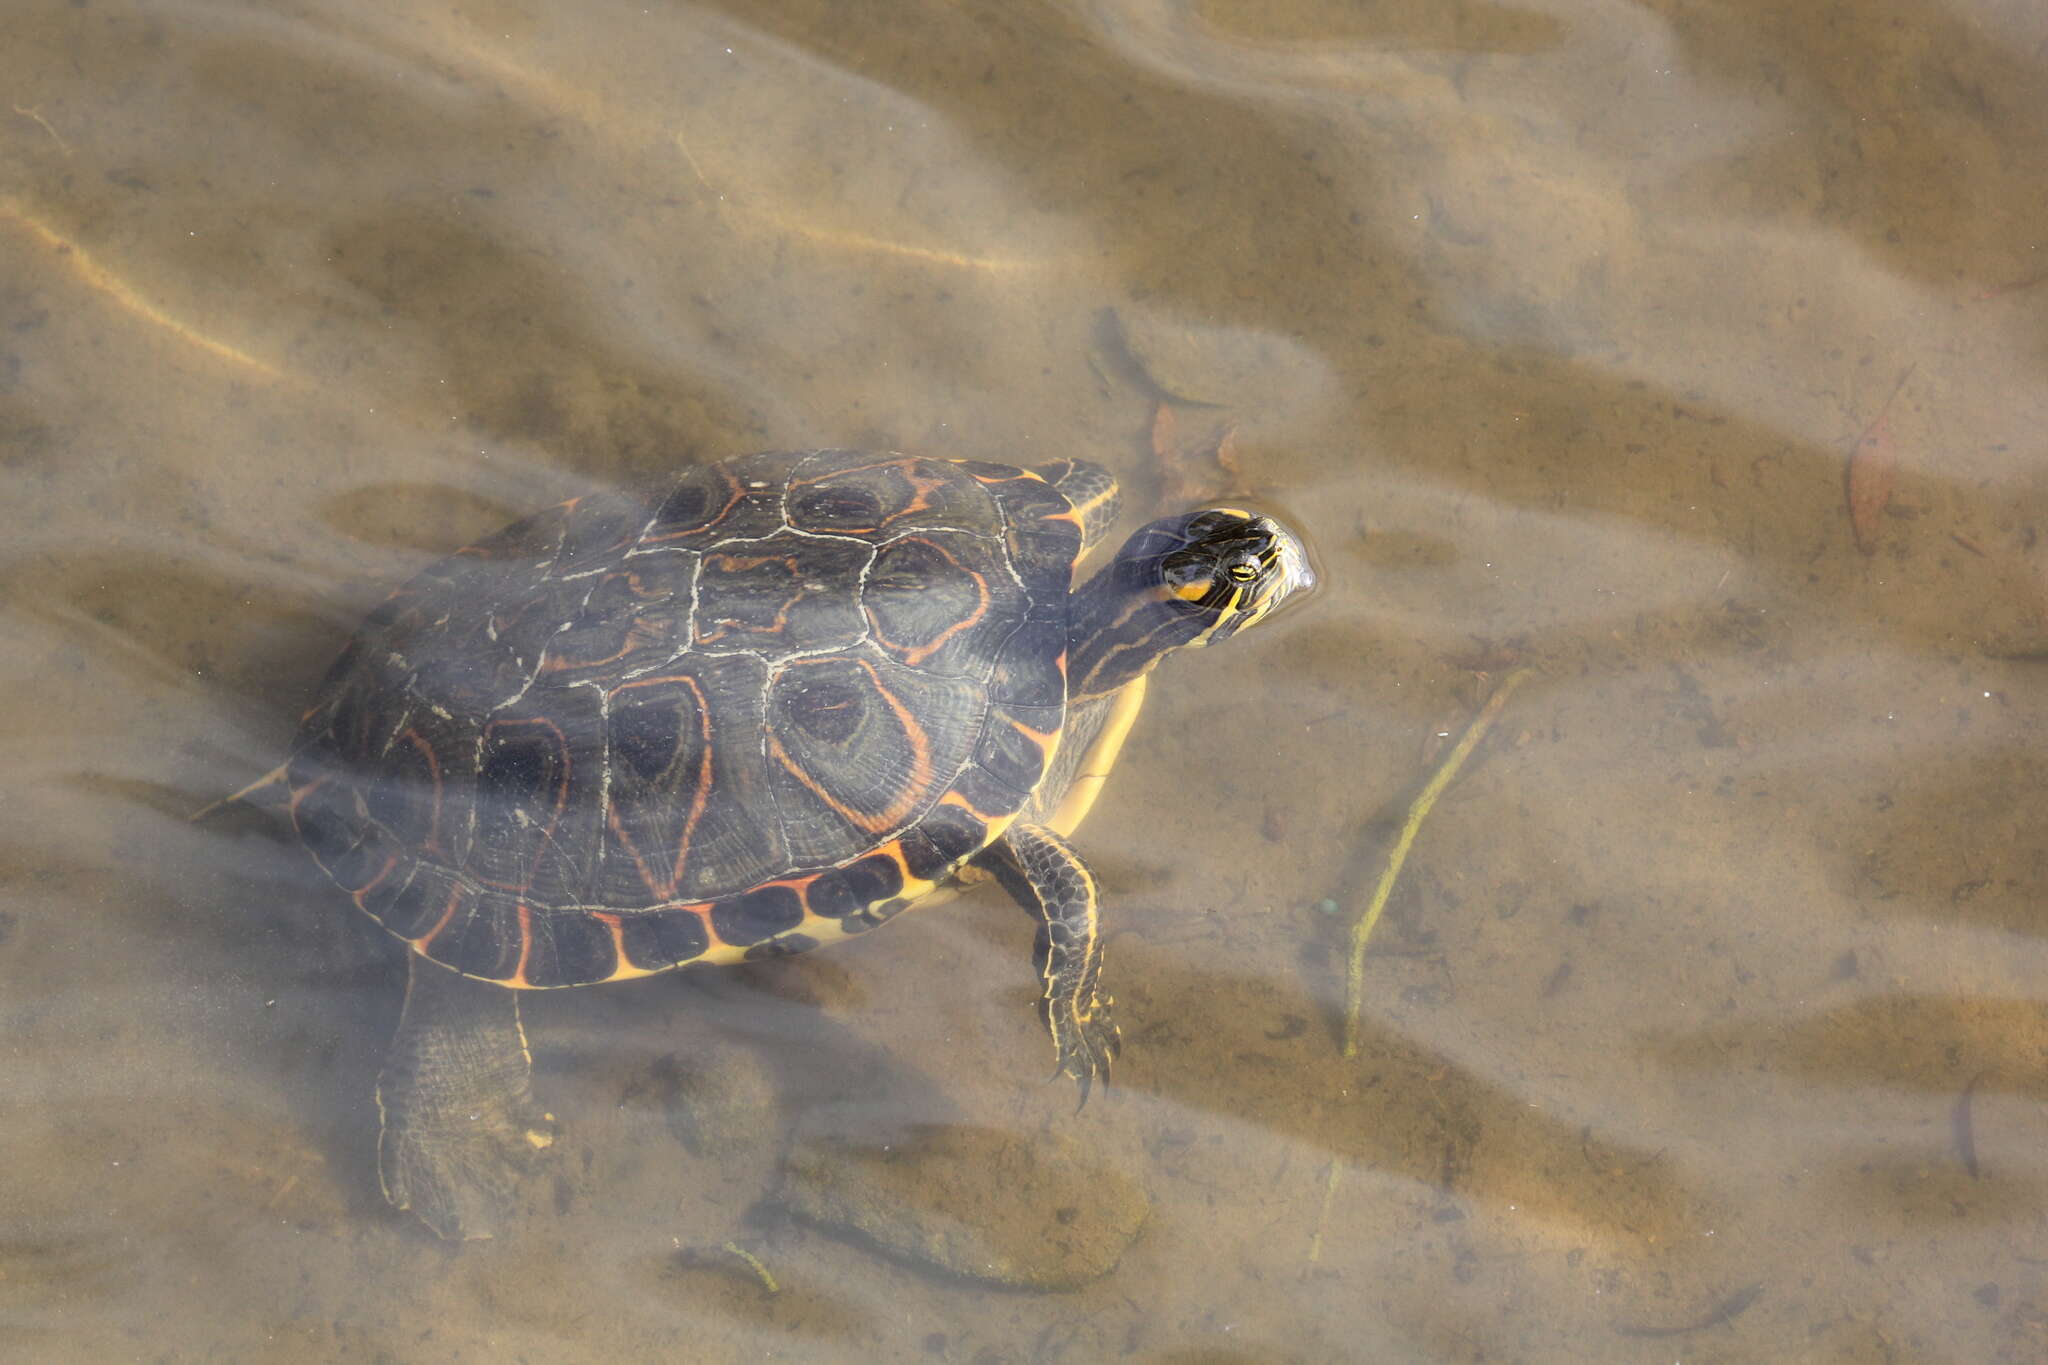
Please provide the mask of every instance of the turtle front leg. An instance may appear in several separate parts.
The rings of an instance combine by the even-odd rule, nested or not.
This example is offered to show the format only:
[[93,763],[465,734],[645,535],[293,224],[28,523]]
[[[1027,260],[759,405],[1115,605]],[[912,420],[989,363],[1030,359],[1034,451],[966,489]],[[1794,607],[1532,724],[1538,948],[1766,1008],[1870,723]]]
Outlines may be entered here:
[[1040,1008],[1055,1047],[1059,1071],[1076,1080],[1083,1105],[1097,1077],[1107,1083],[1109,1068],[1120,1048],[1120,1033],[1112,1017],[1113,999],[1099,991],[1098,979],[1102,956],[1096,880],[1080,856],[1062,836],[1045,826],[1017,822],[977,860],[992,871],[1018,901],[1040,919],[1034,954],[1044,985]]
[[381,1117],[379,1171],[383,1192],[393,1207],[411,1210],[442,1238],[474,1239],[492,1236],[510,1208],[516,1184],[553,1140],[553,1119],[532,1099],[530,1059],[520,1021],[516,990],[468,978],[410,954],[410,976],[404,1006],[376,1091]]

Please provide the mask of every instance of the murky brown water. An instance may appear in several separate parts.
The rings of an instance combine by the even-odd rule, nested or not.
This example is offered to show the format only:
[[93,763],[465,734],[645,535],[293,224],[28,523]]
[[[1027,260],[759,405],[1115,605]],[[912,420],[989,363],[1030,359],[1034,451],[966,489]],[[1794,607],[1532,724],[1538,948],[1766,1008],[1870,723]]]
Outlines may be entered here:
[[[2048,1356],[2048,947],[2044,457],[2048,17],[2035,3],[1301,3],[242,4],[15,1],[0,50],[0,434],[8,771],[0,914],[0,1351],[34,1361],[552,1359],[2019,1361]],[[500,1240],[449,1251],[377,1198],[369,1091],[402,982],[397,956],[259,810],[187,825],[189,811],[271,767],[352,621],[393,582],[508,517],[591,486],[769,445],[862,444],[1025,462],[1081,452],[1112,463],[1141,500],[1181,477],[1152,456],[1149,379],[1181,396],[1185,436],[1231,416],[1247,477],[1315,541],[1328,591],[1244,644],[1170,665],[1085,840],[1107,887],[1126,1050],[1111,1097],[1074,1117],[1033,1016],[1028,922],[989,892],[778,969],[566,993],[529,1005],[541,1089],[566,1128],[534,1208]],[[1067,1139],[1150,1192],[1151,1222],[1109,1278],[1051,1297],[944,1281],[760,1213],[781,1130],[839,1112],[885,1132],[936,1119]],[[1369,960],[1361,1058],[1337,1056],[1344,928],[1376,877],[1383,832],[1512,656],[1539,668],[1423,829]],[[752,1150],[692,1158],[650,1095],[712,1036],[772,1057],[782,1097]],[[1845,459],[1867,431],[1868,506],[1860,548],[1845,503]],[[783,1291],[731,1260],[677,1254],[740,1237]]]

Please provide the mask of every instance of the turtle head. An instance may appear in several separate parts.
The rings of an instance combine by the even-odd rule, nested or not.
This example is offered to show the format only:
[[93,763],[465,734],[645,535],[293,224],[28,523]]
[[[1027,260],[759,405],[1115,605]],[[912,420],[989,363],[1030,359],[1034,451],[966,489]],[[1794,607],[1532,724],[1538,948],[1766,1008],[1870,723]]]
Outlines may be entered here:
[[1215,644],[1255,624],[1292,595],[1310,590],[1316,582],[1302,540],[1272,518],[1235,508],[1216,507],[1159,519],[1136,532],[1108,566],[1077,593],[1071,618],[1068,671],[1070,697],[1083,698],[1110,693],[1143,674],[1173,649]]

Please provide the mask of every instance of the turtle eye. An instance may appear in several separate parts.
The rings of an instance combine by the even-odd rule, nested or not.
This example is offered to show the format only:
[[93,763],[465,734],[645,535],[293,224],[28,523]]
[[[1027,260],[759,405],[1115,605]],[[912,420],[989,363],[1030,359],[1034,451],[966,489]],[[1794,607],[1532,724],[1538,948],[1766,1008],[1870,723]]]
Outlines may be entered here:
[[1242,561],[1230,566],[1228,570],[1229,577],[1235,582],[1247,583],[1259,577],[1261,570],[1258,564],[1248,561]]

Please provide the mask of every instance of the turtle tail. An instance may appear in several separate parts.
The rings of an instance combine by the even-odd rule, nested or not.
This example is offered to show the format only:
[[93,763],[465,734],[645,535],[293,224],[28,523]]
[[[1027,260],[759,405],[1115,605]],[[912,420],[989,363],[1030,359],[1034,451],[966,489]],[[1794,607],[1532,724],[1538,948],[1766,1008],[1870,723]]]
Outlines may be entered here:
[[282,788],[285,784],[289,763],[278,766],[241,789],[207,804],[188,817],[188,822],[197,823],[230,805],[249,801],[272,788]]

